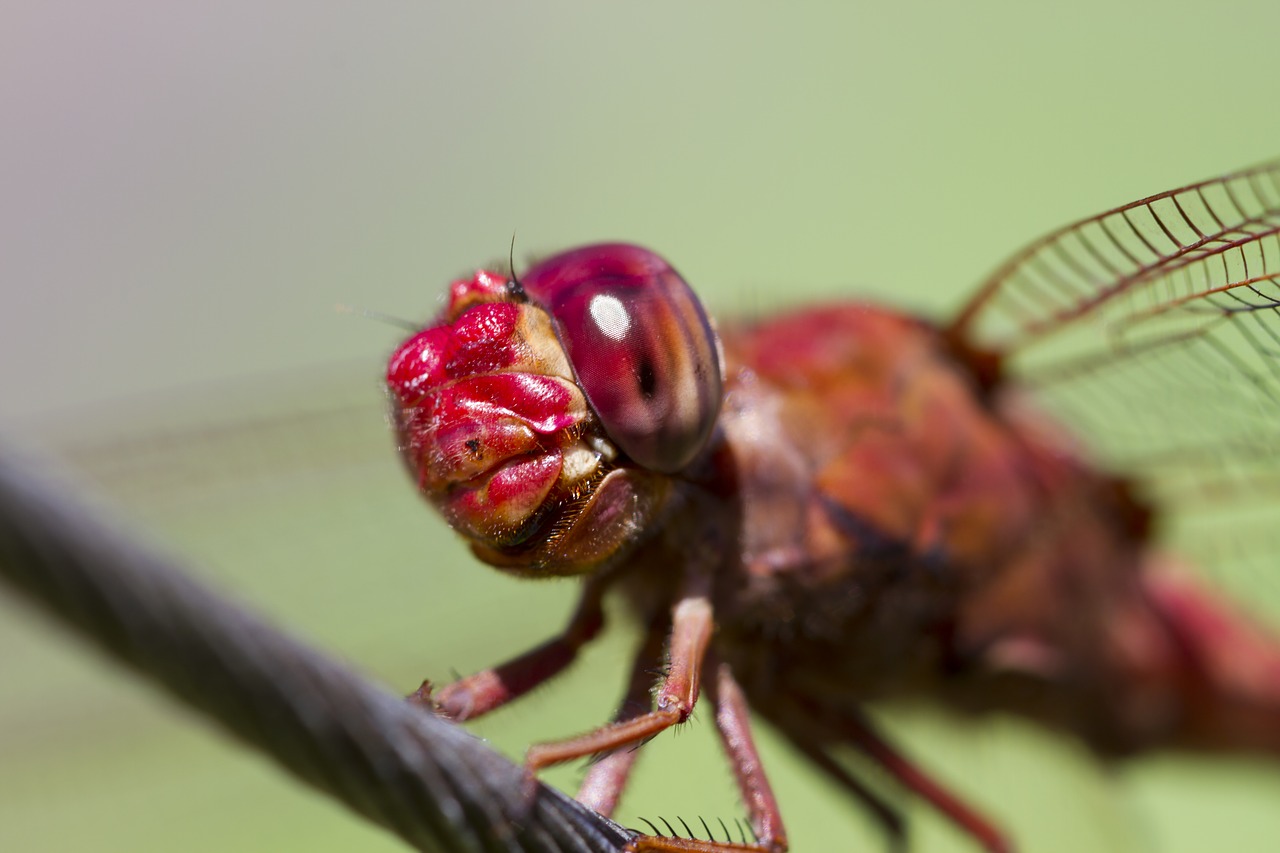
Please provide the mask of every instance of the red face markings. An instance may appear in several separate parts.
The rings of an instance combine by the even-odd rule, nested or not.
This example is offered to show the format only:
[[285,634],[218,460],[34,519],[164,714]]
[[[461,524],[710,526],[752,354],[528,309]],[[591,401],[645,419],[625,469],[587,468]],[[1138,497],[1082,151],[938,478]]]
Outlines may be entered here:
[[[706,445],[719,411],[722,383],[719,344],[708,318],[685,281],[659,256],[634,246],[617,244],[587,247],[558,255],[535,266],[519,285],[485,270],[451,285],[448,303],[436,324],[412,336],[392,354],[386,377],[403,456],[423,492],[483,555],[533,552],[530,562],[545,561],[551,549],[593,566],[622,546],[622,539],[585,528],[654,508],[657,498],[640,500],[637,489],[655,490],[654,479],[637,468],[669,475],[688,465]],[[620,466],[630,473],[600,491],[599,485]],[[538,542],[556,536],[565,542]]]
[[419,332],[399,347],[389,362],[387,381],[403,454],[420,487],[456,529],[480,543],[501,547],[517,546],[533,531],[551,492],[562,478],[566,452],[579,464],[569,472],[576,481],[560,484],[571,491],[585,472],[577,448],[578,428],[589,415],[585,399],[572,382],[572,374],[557,346],[548,317],[534,306],[485,300],[506,292],[492,286],[493,277],[483,272],[470,281],[454,284],[442,324]]

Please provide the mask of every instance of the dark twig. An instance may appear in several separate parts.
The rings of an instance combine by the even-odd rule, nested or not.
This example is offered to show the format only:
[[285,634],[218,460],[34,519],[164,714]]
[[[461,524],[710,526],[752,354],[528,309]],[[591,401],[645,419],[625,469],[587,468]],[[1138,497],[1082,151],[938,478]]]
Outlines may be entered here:
[[333,797],[422,851],[532,851],[617,852],[632,834],[554,790],[531,782],[522,770],[457,727],[410,707],[400,698],[279,631],[191,579],[163,557],[133,541],[57,487],[42,467],[0,444],[0,577],[82,636],[151,679],[183,703],[208,716],[246,744],[266,754],[299,779]]

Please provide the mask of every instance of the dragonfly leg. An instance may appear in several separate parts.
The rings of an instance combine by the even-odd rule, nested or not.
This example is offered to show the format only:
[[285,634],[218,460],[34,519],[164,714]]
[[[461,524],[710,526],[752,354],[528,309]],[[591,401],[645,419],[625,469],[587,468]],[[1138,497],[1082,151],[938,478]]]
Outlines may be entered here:
[[626,848],[633,853],[728,853],[732,851],[751,851],[755,853],[785,853],[788,845],[776,799],[765,775],[751,732],[747,701],[727,664],[711,660],[709,668],[713,675],[708,684],[709,697],[715,706],[717,727],[723,746],[732,766],[742,799],[748,810],[749,824],[755,841],[736,843],[728,838],[723,840],[643,835],[633,838]]
[[710,688],[711,697],[716,709],[716,722],[725,751],[733,768],[743,801],[748,810],[750,826],[760,848],[775,853],[783,853],[788,846],[777,803],[764,771],[752,735],[747,701],[729,666],[722,662],[717,662]]
[[430,708],[441,715],[457,721],[471,720],[490,712],[521,696],[560,673],[572,663],[580,649],[598,635],[604,623],[602,604],[603,586],[588,583],[574,613],[565,629],[550,640],[496,667],[484,670],[451,683],[434,695],[429,681],[408,697],[410,701]]
[[595,730],[566,740],[536,745],[530,748],[526,756],[526,765],[531,771],[585,757],[608,752],[646,740],[672,726],[685,721],[693,710],[699,690],[702,664],[713,629],[712,607],[704,594],[682,596],[673,609],[667,672],[656,694],[655,709],[632,718],[611,723]]
[[[624,722],[645,714],[652,704],[650,695],[657,673],[661,669],[663,648],[669,625],[665,614],[651,625],[635,658],[628,686],[613,722]],[[577,795],[578,801],[609,818],[614,812],[639,753],[636,747],[618,749],[591,765]]]
[[915,794],[925,800],[990,853],[1010,853],[1014,849],[1009,839],[986,818],[975,809],[934,779],[880,736],[860,712],[851,709],[840,716],[838,727],[847,740],[881,766],[901,784]]
[[812,735],[812,721],[789,716],[776,716],[770,715],[770,719],[782,729],[792,744],[821,771],[840,786],[850,793],[866,807],[875,821],[880,825],[886,836],[891,850],[902,851],[907,848],[907,825],[901,813],[881,796],[869,788],[832,757],[825,745]]

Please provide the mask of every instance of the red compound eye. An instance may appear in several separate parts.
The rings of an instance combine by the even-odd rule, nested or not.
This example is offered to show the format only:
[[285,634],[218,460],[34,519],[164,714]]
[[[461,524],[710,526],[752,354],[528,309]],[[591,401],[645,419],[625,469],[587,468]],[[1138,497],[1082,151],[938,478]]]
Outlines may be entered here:
[[704,446],[714,426],[721,404],[722,374],[717,337],[697,297],[677,272],[656,253],[629,244],[602,244],[573,250],[542,261],[520,279],[527,293],[550,312],[558,322],[558,332],[581,387],[609,437],[633,462],[657,472],[674,473],[688,464]]

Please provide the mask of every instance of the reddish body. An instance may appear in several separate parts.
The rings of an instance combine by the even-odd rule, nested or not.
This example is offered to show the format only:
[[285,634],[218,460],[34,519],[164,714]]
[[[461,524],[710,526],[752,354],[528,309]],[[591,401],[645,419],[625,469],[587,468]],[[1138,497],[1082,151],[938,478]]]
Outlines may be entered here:
[[[602,595],[619,587],[645,629],[624,702],[613,723],[579,737],[530,749],[530,769],[599,753],[579,798],[611,814],[636,757],[633,746],[688,718],[701,691],[708,693],[757,841],[676,837],[673,829],[634,839],[633,851],[786,850],[782,821],[751,738],[747,706],[772,719],[817,766],[865,802],[893,834],[904,831],[898,817],[831,758],[834,745],[854,744],[992,851],[1011,846],[999,831],[880,738],[859,711],[870,700],[928,699],[965,712],[1010,711],[1071,733],[1107,757],[1165,748],[1280,752],[1280,641],[1206,590],[1152,545],[1154,513],[1126,479],[1103,473],[1007,371],[1023,351],[1066,329],[1086,328],[1086,347],[1026,375],[1066,385],[1157,364],[1161,377],[1190,352],[1181,395],[1161,388],[1131,409],[1143,451],[1162,432],[1182,440],[1207,421],[1203,448],[1175,444],[1132,468],[1166,480],[1273,444],[1280,392],[1221,336],[1251,313],[1280,303],[1280,168],[1272,165],[1150,198],[1053,233],[1006,264],[951,325],[939,326],[864,304],[826,306],[716,332],[682,278],[653,252],[621,244],[584,247],[537,264],[521,281],[486,272],[455,283],[441,317],[394,353],[387,377],[403,454],[421,489],[486,562],[521,575],[584,575],[583,601],[564,632],[519,658],[414,698],[455,719],[472,718],[500,706],[563,670],[603,626]],[[1235,402],[1234,416],[1216,421],[1193,391],[1197,372],[1214,358],[1242,374],[1236,385],[1207,370],[1214,394]],[[1273,360],[1270,348],[1241,331],[1256,356]]]
[[766,713],[784,715],[795,702],[838,712],[872,699],[920,697],[968,710],[1016,711],[1073,732],[1104,753],[1125,754],[1158,746],[1280,751],[1280,647],[1152,551],[1146,539],[1146,510],[1133,503],[1122,483],[1089,469],[1067,438],[1018,406],[1016,388],[984,394],[968,365],[955,359],[937,328],[871,306],[849,305],[816,309],[724,333],[728,372],[721,473],[735,493],[720,522],[737,530],[737,547],[716,590],[717,642],[754,704]]

